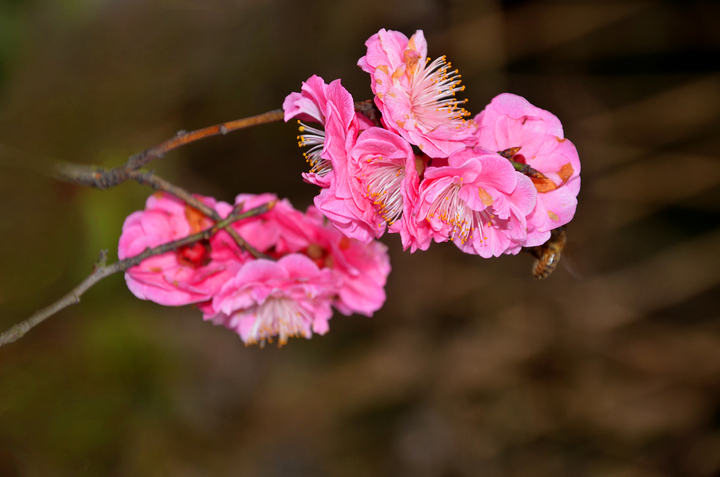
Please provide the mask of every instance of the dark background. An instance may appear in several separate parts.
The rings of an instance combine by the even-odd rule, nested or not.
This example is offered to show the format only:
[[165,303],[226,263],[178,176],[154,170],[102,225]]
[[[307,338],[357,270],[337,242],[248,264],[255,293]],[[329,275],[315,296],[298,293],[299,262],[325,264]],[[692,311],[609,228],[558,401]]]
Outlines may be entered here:
[[[114,257],[124,216],[143,207],[150,190],[130,183],[102,192],[54,182],[22,167],[36,157],[112,166],[176,133],[275,109],[312,74],[342,81],[357,100],[370,99],[369,77],[356,66],[367,38],[381,28],[425,32],[431,58],[445,54],[462,73],[471,112],[478,113],[495,94],[510,91],[557,115],[581,154],[583,185],[563,265],[545,282],[531,279],[532,258],[524,255],[488,260],[463,254],[450,244],[434,244],[427,253],[402,253],[397,236],[386,236],[393,265],[386,305],[373,318],[334,316],[328,335],[292,340],[286,347],[246,348],[236,334],[205,322],[193,307],[167,308],[133,298],[118,274],[93,287],[79,304],[49,319],[16,343],[0,349],[0,476],[335,476],[707,476],[720,474],[720,10],[716,2],[608,1],[588,2],[420,0],[409,1],[175,0],[3,0],[0,11],[0,328],[7,328],[63,295],[87,275],[103,247]],[[151,164],[158,174],[192,191],[230,201],[239,193],[276,192],[304,210],[317,190],[299,179],[306,166],[296,142],[296,125],[275,123],[195,143]]]

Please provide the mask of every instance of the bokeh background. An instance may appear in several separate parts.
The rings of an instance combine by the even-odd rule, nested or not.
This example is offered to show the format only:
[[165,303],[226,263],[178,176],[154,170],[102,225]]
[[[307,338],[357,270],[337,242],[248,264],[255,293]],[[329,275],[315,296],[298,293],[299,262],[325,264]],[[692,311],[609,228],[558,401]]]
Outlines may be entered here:
[[[708,476],[720,474],[720,9],[716,2],[670,1],[313,0],[3,0],[0,11],[0,327],[7,328],[60,297],[87,275],[103,247],[114,257],[124,216],[141,208],[151,191],[131,182],[103,192],[54,182],[24,167],[38,157],[112,166],[176,133],[275,109],[312,74],[342,81],[357,100],[370,99],[369,78],[356,65],[368,37],[381,28],[425,32],[432,58],[445,54],[462,73],[470,110],[477,114],[496,93],[511,91],[558,115],[581,155],[583,186],[563,265],[545,282],[531,279],[532,258],[524,255],[487,260],[463,254],[450,244],[433,245],[427,253],[402,253],[397,236],[386,236],[393,265],[386,305],[372,318],[335,316],[327,336],[293,340],[283,349],[246,347],[234,333],[204,322],[195,308],[166,308],[133,298],[118,274],[93,287],[79,304],[49,319],[15,344],[0,349],[0,476],[577,476]],[[158,174],[192,191],[232,202],[235,194],[273,191],[305,209],[317,190],[299,179],[306,166],[296,143],[296,125],[277,123],[195,143],[151,164]]]

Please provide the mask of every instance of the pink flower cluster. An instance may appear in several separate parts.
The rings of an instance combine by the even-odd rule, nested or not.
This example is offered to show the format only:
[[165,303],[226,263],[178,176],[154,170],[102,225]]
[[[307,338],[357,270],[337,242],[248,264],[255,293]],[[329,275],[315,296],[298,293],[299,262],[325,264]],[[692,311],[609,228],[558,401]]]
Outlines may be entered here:
[[[358,313],[370,316],[385,302],[384,288],[390,267],[386,246],[378,242],[363,243],[346,237],[332,225],[312,206],[304,213],[294,209],[287,200],[279,200],[271,194],[237,196],[235,203],[245,211],[269,202],[277,202],[268,212],[239,221],[231,225],[252,246],[273,259],[256,259],[240,248],[226,231],[222,230],[209,239],[146,259],[140,265],[130,268],[125,275],[129,290],[139,298],[173,306],[195,304],[204,314],[204,318],[236,331],[246,344],[271,342],[275,335],[282,346],[289,337],[303,336],[309,339],[313,333],[326,334],[333,307],[344,314]],[[149,197],[144,211],[133,212],[125,221],[119,243],[118,257],[122,259],[134,256],[149,248],[180,239],[209,228],[214,223],[195,209],[169,194],[157,193]],[[226,218],[232,211],[234,206],[208,197],[194,196]]]
[[388,231],[400,234],[404,249],[426,250],[432,242],[453,241],[462,251],[487,257],[518,253],[522,247],[540,246],[550,238],[550,231],[569,222],[575,214],[580,183],[580,162],[574,145],[564,137],[561,123],[553,114],[534,106],[523,98],[506,92],[496,97],[473,120],[454,94],[463,90],[457,70],[452,70],[444,56],[432,61],[427,56],[427,45],[422,30],[408,38],[400,32],[382,29],[366,41],[367,53],[357,63],[370,76],[375,105],[382,117],[377,124],[357,111],[352,97],[337,79],[328,85],[316,75],[304,82],[300,92],[291,93],[284,101],[285,121],[296,118],[300,121],[300,145],[309,147],[305,155],[312,168],[303,179],[322,188],[314,201],[317,208],[346,236],[366,243]]

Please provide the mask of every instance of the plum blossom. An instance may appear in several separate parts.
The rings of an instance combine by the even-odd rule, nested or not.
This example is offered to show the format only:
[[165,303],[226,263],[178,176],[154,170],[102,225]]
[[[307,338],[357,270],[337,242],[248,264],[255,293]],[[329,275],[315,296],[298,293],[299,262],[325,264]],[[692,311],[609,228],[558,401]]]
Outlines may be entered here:
[[346,153],[347,161],[346,173],[341,181],[339,173],[335,184],[329,188],[324,190],[316,197],[315,204],[336,227],[349,237],[366,243],[384,233],[388,224],[392,226],[402,215],[404,209],[406,189],[418,185],[419,179],[416,169],[415,158],[409,143],[396,134],[381,128],[372,127],[362,132],[355,143]]
[[[283,106],[285,122],[297,117],[300,125],[299,145],[310,147],[304,154],[311,168],[309,173],[303,174],[303,178],[308,182],[324,188],[331,186],[333,178],[331,172],[337,169],[344,169],[346,160],[344,154],[347,142],[354,143],[359,131],[373,124],[366,118],[355,114],[353,98],[341,84],[339,79],[327,84],[318,75],[313,75],[302,85],[300,93],[294,92],[289,94],[284,101]],[[311,127],[307,122],[319,123],[321,128]]]
[[[147,258],[139,265],[131,268],[124,274],[129,290],[140,299],[150,300],[163,305],[176,306],[200,302],[210,299],[222,286],[249,258],[248,254],[240,250],[226,232],[222,231],[210,239],[169,252]],[[212,225],[211,221],[201,213],[170,194],[158,192],[147,199],[145,210],[134,212],[126,218],[119,242],[118,257],[123,259],[137,255],[145,250],[199,232]],[[228,215],[232,208],[229,204],[216,201],[212,198],[195,195],[199,200],[214,208],[224,217]]]
[[274,258],[279,258],[289,253],[297,252],[307,247],[307,239],[302,230],[289,228],[284,225],[288,223],[298,223],[304,221],[304,215],[293,207],[288,199],[279,199],[275,194],[264,193],[259,195],[249,194],[239,194],[235,200],[236,207],[240,207],[240,211],[246,211],[270,202],[275,202],[274,206],[265,213],[242,220],[231,225],[248,243],[258,250]]
[[358,65],[371,75],[371,87],[375,97],[375,102],[382,114],[382,122],[386,128],[399,134],[432,158],[443,157],[476,143],[474,121],[467,121],[463,118],[470,114],[460,105],[466,102],[455,99],[456,92],[464,90],[457,70],[452,70],[444,55],[431,62],[427,55],[427,45],[423,32],[419,29],[409,40],[403,33],[382,29],[366,41],[367,53],[358,61]]
[[[290,253],[301,253],[311,258],[320,269],[330,269],[336,276],[339,285],[333,305],[345,315],[356,313],[370,316],[384,304],[386,297],[384,289],[391,268],[386,246],[376,241],[365,243],[347,237],[326,219],[316,207],[310,206],[305,214],[293,208],[285,198],[268,212],[243,222],[235,228],[242,234],[258,237],[264,237],[262,241],[250,242],[254,245],[262,243],[260,250],[277,258]],[[246,209],[277,198],[271,194],[263,194],[258,196],[242,195],[237,197],[236,202],[243,202]]]
[[237,332],[246,344],[263,344],[277,336],[279,345],[284,345],[290,337],[311,337],[313,333],[324,334],[329,330],[328,321],[332,315],[331,304],[334,293],[337,288],[337,279],[330,269],[321,269],[307,256],[299,254],[289,254],[276,261],[258,259],[245,263],[235,276],[228,280],[213,298],[211,307],[219,313],[209,318],[217,324],[221,324]]
[[[246,343],[263,343],[278,334],[281,345],[291,336],[311,337],[312,332],[323,334],[328,330],[327,322],[331,316],[330,305],[346,315],[354,313],[370,316],[384,304],[386,297],[384,288],[390,268],[387,246],[375,241],[366,244],[347,237],[338,230],[312,205],[305,214],[297,210],[285,199],[279,201],[274,194],[241,194],[235,200],[245,210],[276,200],[276,205],[269,211],[232,225],[252,246],[282,262],[291,256],[299,256],[306,260],[300,267],[293,266],[296,273],[290,282],[267,260],[256,260],[263,265],[244,265],[211,300],[198,304],[206,320],[223,325],[239,333]],[[274,285],[282,289],[274,292],[275,301],[238,305],[241,296],[261,294],[269,285],[261,280],[249,279],[259,270],[263,273],[270,269]],[[310,294],[314,299],[304,298],[309,292],[307,288],[297,288],[306,282],[316,284]],[[303,270],[310,274],[304,277],[299,273]],[[307,259],[315,265],[307,268]],[[257,315],[257,321],[252,321],[251,314]]]
[[511,163],[497,154],[483,154],[470,148],[456,153],[448,157],[448,165],[441,167],[429,167],[425,172],[425,177],[420,186],[420,196],[416,211],[417,218],[427,220],[431,227],[435,241],[441,242],[450,239],[463,251],[487,258],[507,253],[518,253],[527,240],[526,225],[526,216],[531,213],[535,205],[537,192],[529,178],[515,172]]
[[348,236],[366,242],[383,234],[385,225],[381,217],[376,216],[372,207],[368,207],[362,199],[364,192],[358,188],[356,173],[357,168],[349,164],[350,159],[349,154],[356,142],[362,125],[355,112],[352,97],[337,79],[327,86],[318,76],[313,76],[304,84],[302,93],[293,93],[287,97],[284,103],[286,121],[292,117],[311,118],[321,123],[325,130],[310,129],[301,122],[301,132],[307,133],[300,136],[300,145],[313,145],[306,157],[312,166],[311,172],[304,175],[305,180],[321,187],[321,191],[314,201],[316,206],[339,228]]
[[513,161],[529,166],[543,174],[545,178],[532,177],[532,181],[538,192],[536,206],[528,217],[528,246],[544,243],[550,236],[550,230],[566,224],[573,218],[577,205],[577,197],[580,187],[580,162],[576,148],[570,141],[564,138],[562,125],[556,116],[549,112],[534,106],[524,98],[510,93],[504,93],[495,97],[487,107],[476,118],[479,127],[477,133],[479,146],[489,150],[509,155]]
[[387,248],[384,244],[377,241],[365,243],[347,237],[331,224],[327,222],[319,210],[312,206],[307,209],[302,227],[307,234],[309,244],[303,253],[315,261],[320,268],[330,268],[339,280],[339,289],[333,304],[341,313],[348,315],[355,313],[371,316],[384,304],[386,297],[384,288],[391,269]]
[[362,133],[351,153],[351,164],[357,168],[357,177],[368,203],[372,202],[376,215],[382,218],[388,224],[390,233],[400,233],[403,249],[411,248],[413,252],[417,249],[427,250],[431,241],[430,230],[426,222],[415,220],[413,210],[418,199],[420,176],[426,165],[427,157],[414,155],[409,145],[402,137],[381,128],[371,128]]

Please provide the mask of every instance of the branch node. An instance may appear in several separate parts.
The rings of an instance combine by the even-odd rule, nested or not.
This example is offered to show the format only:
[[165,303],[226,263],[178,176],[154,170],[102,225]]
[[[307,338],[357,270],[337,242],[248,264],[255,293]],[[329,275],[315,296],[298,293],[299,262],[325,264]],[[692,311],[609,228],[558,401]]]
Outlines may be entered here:
[[108,249],[102,249],[99,254],[99,258],[95,265],[95,270],[99,267],[105,267],[106,265],[107,257],[108,253]]

